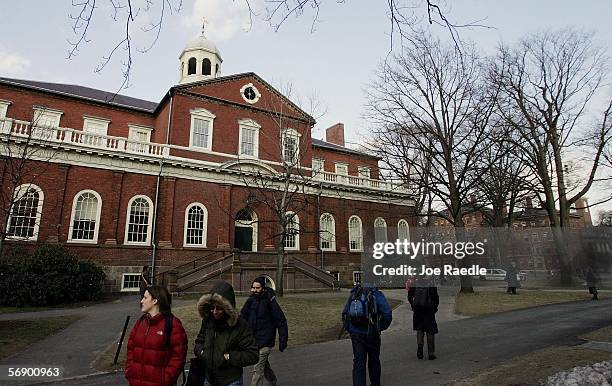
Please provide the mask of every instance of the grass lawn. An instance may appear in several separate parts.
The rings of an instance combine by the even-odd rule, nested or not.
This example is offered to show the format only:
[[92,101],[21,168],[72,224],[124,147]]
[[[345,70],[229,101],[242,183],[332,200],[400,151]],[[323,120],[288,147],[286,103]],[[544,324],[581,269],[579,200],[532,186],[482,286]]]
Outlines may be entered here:
[[5,313],[15,313],[36,312],[55,309],[66,308],[77,308],[90,306],[102,303],[109,302],[116,300],[120,297],[116,295],[112,295],[110,296],[103,296],[101,299],[93,301],[83,301],[71,303],[61,304],[51,306],[29,307],[0,307],[0,314]]
[[564,346],[560,347],[551,347],[524,355],[482,371],[467,378],[448,383],[448,385],[460,386],[483,385],[538,385],[551,375],[578,366],[584,366],[612,359],[612,353],[603,351]]
[[78,320],[81,316],[73,315],[68,316],[54,317],[35,319],[29,319],[0,321],[0,360],[8,357],[24,349],[28,346],[35,342],[43,339],[67,327]]
[[[475,316],[519,309],[548,304],[560,303],[581,300],[589,300],[591,297],[587,291],[581,292],[546,291],[536,290],[519,290],[519,295],[509,295],[501,291],[483,291],[472,294],[458,294],[456,298],[455,308],[455,312],[462,315]],[[608,298],[612,296],[611,292],[601,292],[599,298]]]
[[[341,331],[341,313],[346,301],[347,294],[342,292],[331,294],[327,293],[322,297],[293,295],[277,299],[286,316],[288,322],[289,336],[288,347],[292,347],[337,339]],[[201,319],[196,309],[194,300],[194,305],[173,308],[173,312],[182,322],[189,340],[188,357],[192,356],[193,346],[201,325]],[[116,369],[112,364],[117,346],[116,342],[98,357],[94,364],[95,368],[102,371]],[[125,361],[125,351],[127,340],[126,336],[119,359],[117,368],[123,369]],[[248,297],[236,297],[237,308],[241,308]],[[393,308],[402,302],[389,299],[389,303]]]

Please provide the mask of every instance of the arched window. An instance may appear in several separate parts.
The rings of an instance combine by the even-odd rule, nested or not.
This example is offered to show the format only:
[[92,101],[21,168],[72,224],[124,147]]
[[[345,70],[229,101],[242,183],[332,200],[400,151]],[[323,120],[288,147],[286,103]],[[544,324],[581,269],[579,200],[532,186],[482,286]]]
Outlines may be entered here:
[[219,72],[219,66],[218,62],[215,66],[215,74],[218,74]]
[[184,246],[193,246],[206,247],[207,216],[207,210],[205,206],[199,203],[192,203],[187,207],[185,212],[184,239]]
[[291,212],[287,212],[286,215],[288,221],[287,225],[287,229],[285,237],[285,250],[299,250],[299,218],[296,213]]
[[96,243],[98,238],[101,208],[102,201],[98,193],[92,190],[84,190],[76,194],[73,201],[69,235],[69,241],[89,242]]
[[374,224],[374,230],[375,242],[387,242],[387,227],[386,223],[384,219],[380,217],[379,217],[375,219]]
[[44,195],[42,191],[38,186],[31,184],[25,184],[16,188],[13,195],[13,201],[9,216],[7,227],[7,238],[12,238],[26,240],[37,240],[39,227],[42,213],[42,208],[44,199]]
[[409,226],[407,221],[403,219],[400,219],[398,223],[397,229],[398,235],[398,240],[399,240],[403,242],[405,240],[409,242],[410,241]]
[[320,246],[321,250],[335,251],[336,248],[335,243],[335,221],[332,215],[328,213],[324,213],[320,218]]
[[187,75],[191,75],[196,74],[196,67],[197,63],[196,58],[193,57],[189,59],[188,64],[188,71]]
[[128,210],[126,222],[125,239],[125,244],[135,244],[146,245],[150,242],[152,213],[153,209],[153,203],[149,197],[141,195],[133,197],[128,204]]
[[361,219],[357,216],[354,215],[349,218],[348,224],[349,232],[349,251],[362,251],[362,224]]
[[208,58],[204,58],[202,62],[202,75],[211,75],[211,63],[209,59]]

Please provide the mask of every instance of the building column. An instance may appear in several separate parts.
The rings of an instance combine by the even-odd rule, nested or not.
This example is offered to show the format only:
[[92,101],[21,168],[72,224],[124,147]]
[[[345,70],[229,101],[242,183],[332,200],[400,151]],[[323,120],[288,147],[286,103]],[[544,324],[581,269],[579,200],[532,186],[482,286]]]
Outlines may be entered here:
[[[230,237],[234,223],[232,219],[232,212],[233,212],[231,196],[231,185],[222,185],[219,187],[220,191],[219,203],[220,203],[220,215],[215,224],[217,228],[217,249],[229,250],[231,247]],[[209,223],[211,223],[210,218],[209,219]]]
[[113,171],[112,182],[111,180],[112,187],[111,191],[110,204],[111,207],[110,212],[112,217],[110,223],[112,231],[111,235],[115,237],[106,239],[104,243],[111,245],[116,245],[119,237],[118,232],[119,232],[118,227],[120,217],[122,214],[120,213],[121,205],[123,183],[124,171]]
[[174,213],[174,206],[176,177],[163,177],[160,186],[160,190],[159,192],[156,225],[156,240],[158,240],[158,247],[163,248],[172,248],[172,237]]
[[[62,223],[64,216],[65,198],[65,194],[67,186],[68,173],[71,165],[61,164],[57,166],[61,176],[60,178],[63,179],[63,183],[59,187],[57,194],[59,206],[57,204],[53,211],[54,213],[53,217],[56,219],[56,230],[55,234],[50,232],[47,239],[47,243],[58,243],[61,238],[61,229]],[[68,224],[68,230],[70,225]],[[67,220],[70,221],[70,218]]]

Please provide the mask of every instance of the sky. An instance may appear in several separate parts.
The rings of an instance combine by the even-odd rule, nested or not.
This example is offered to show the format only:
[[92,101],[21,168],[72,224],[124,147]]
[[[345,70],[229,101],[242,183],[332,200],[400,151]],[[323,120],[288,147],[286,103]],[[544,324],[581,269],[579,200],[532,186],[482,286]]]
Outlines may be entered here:
[[[183,0],[181,11],[170,13],[166,5],[164,22],[159,38],[147,52],[141,52],[151,44],[156,34],[140,30],[156,22],[162,0],[153,0],[153,8],[148,12],[142,9],[136,18],[134,31],[132,74],[129,87],[119,93],[152,101],[159,101],[172,85],[178,82],[179,56],[187,41],[200,34],[203,18],[207,19],[206,34],[219,48],[223,61],[221,72],[225,75],[253,71],[281,90],[291,82],[296,103],[304,102],[314,95],[325,108],[325,114],[319,118],[312,134],[315,138],[324,138],[324,129],[338,122],[344,122],[348,145],[359,143],[368,132],[368,123],[361,118],[365,103],[365,91],[377,67],[390,51],[390,28],[386,0],[322,0],[318,19],[313,28],[313,12],[308,10],[298,18],[289,17],[277,32],[263,19],[264,0],[250,0],[251,5],[258,14],[250,24],[245,0]],[[89,30],[87,43],[81,45],[77,56],[67,60],[71,41],[76,41],[71,17],[80,11],[68,1],[4,0],[0,30],[0,76],[43,81],[76,84],[115,92],[122,84],[121,61],[125,59],[122,49],[117,50],[110,63],[100,72],[95,71],[104,58],[121,39],[125,26],[113,20],[109,0],[99,0]],[[612,1],[538,0],[491,1],[487,0],[441,0],[450,20],[459,25],[477,20],[491,28],[460,29],[461,38],[475,43],[484,54],[492,54],[499,42],[513,43],[526,34],[571,26],[595,33],[595,40],[612,52]],[[441,27],[434,26],[432,31],[446,41],[451,38]],[[132,0],[135,9],[145,4],[145,0]],[[424,17],[424,6],[415,10],[417,16]],[[176,5],[178,0],[167,0]]]

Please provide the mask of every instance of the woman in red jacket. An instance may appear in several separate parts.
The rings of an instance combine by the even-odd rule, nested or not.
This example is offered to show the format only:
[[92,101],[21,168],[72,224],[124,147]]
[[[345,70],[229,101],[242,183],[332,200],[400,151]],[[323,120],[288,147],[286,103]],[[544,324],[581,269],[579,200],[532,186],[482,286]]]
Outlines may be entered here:
[[166,386],[174,385],[182,371],[186,360],[187,344],[187,337],[180,320],[171,314],[171,296],[164,287],[154,285],[147,288],[141,302],[141,310],[144,314],[136,323],[131,332],[128,342],[125,375],[131,386],[151,386],[155,385]]

